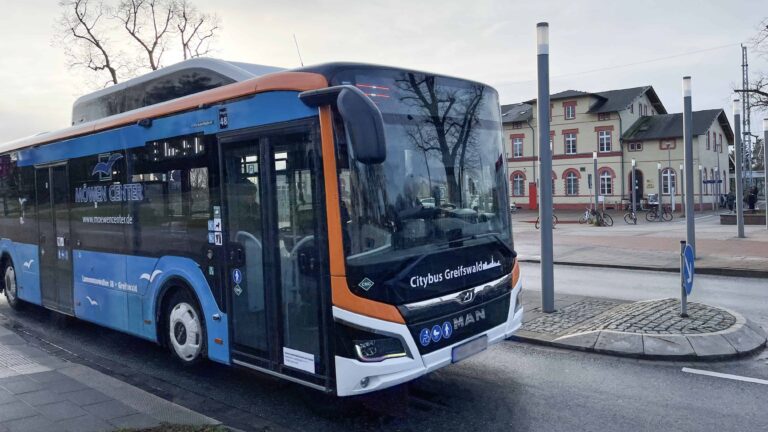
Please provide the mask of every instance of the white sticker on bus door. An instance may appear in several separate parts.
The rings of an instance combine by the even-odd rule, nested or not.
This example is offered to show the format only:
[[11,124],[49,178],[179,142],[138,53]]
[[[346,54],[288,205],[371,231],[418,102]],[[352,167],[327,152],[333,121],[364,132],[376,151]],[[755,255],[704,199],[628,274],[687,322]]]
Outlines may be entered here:
[[283,347],[284,360],[283,358],[284,365],[314,374],[315,372],[315,359],[313,354],[303,352],[285,347]]

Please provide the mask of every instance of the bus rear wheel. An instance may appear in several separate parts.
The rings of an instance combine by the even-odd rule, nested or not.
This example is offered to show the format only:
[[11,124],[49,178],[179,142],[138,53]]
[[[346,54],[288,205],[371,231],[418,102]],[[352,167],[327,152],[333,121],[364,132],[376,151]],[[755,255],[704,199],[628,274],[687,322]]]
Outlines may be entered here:
[[22,305],[22,301],[18,297],[18,286],[17,286],[15,270],[12,264],[8,262],[5,267],[3,273],[4,290],[5,296],[10,307],[15,310],[21,309]]
[[184,366],[190,366],[198,363],[203,359],[206,345],[206,335],[201,313],[193,296],[184,289],[180,289],[172,294],[165,311],[166,335],[169,349],[174,358]]

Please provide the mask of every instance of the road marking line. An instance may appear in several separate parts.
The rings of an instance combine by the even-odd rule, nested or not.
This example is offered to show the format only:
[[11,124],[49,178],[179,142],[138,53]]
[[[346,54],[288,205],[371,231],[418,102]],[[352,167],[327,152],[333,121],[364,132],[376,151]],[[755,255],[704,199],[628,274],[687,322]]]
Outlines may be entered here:
[[688,368],[683,366],[682,371],[684,372],[727,379],[753,383],[759,384],[768,385],[768,380],[761,379],[741,376],[710,371]]

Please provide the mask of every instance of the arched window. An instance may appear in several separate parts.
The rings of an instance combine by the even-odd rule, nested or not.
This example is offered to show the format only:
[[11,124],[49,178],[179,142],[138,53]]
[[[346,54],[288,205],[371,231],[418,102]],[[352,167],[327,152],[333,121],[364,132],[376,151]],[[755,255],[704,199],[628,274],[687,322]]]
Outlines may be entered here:
[[599,188],[600,195],[606,196],[613,194],[613,176],[609,170],[603,170],[599,176],[599,184],[600,190]]
[[579,194],[579,176],[574,170],[570,170],[564,175],[565,183],[565,194],[571,196],[575,196]]
[[525,177],[521,172],[517,172],[513,174],[512,183],[512,196],[525,196]]
[[707,195],[709,192],[709,186],[707,182],[708,180],[708,174],[706,168],[705,168],[701,171],[703,172],[702,183],[703,191],[702,189],[703,194]]
[[662,172],[662,195],[669,195],[673,189],[677,192],[676,178],[676,174],[674,170],[670,168],[665,168]]

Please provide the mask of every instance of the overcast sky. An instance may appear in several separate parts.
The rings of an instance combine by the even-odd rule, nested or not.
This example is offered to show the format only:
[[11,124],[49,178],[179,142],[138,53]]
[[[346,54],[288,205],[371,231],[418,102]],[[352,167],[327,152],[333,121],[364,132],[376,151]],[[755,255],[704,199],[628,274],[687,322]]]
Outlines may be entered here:
[[[764,0],[729,1],[548,1],[432,1],[398,0],[394,1],[328,0],[316,1],[198,0],[194,3],[201,9],[219,14],[223,25],[215,56],[226,59],[286,67],[299,66],[292,35],[296,33],[305,65],[333,61],[358,61],[402,66],[469,78],[490,84],[499,90],[502,104],[530,99],[536,96],[535,26],[538,21],[549,21],[551,30],[551,86],[553,93],[567,88],[592,92],[652,84],[670,113],[681,111],[681,77],[692,75],[694,109],[725,108],[730,117],[731,90],[741,79],[741,54],[739,43],[748,41],[756,32],[761,19],[768,16],[768,3]],[[69,125],[72,103],[77,96],[89,92],[85,70],[69,70],[53,29],[60,11],[56,0],[0,0],[3,12],[0,16],[0,93],[0,142]],[[752,54],[749,65],[753,71],[768,70],[768,61]],[[762,133],[760,122],[755,122],[752,133]]]

